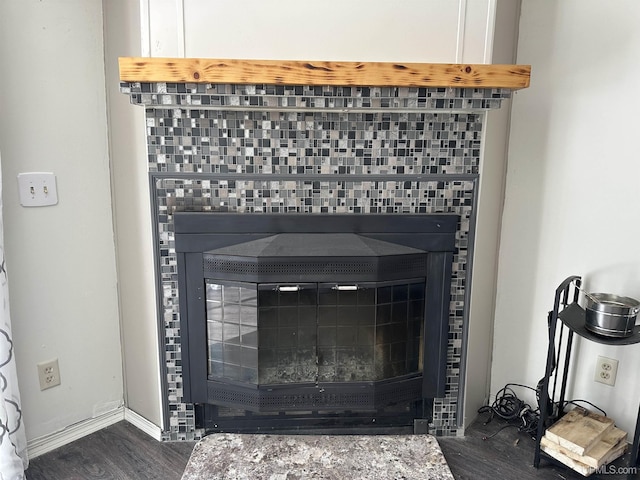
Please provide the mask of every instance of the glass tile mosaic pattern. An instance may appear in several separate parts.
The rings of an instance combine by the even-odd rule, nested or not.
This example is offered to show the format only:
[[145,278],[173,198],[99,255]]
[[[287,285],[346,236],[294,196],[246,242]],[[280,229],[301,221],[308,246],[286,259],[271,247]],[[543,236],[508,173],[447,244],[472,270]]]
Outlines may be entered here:
[[482,116],[478,113],[420,112],[384,112],[362,113],[336,112],[278,112],[163,109],[148,109],[147,114],[148,148],[149,164],[152,171],[212,173],[289,174],[477,174],[482,125]]
[[130,95],[131,103],[138,105],[191,108],[197,107],[230,110],[234,108],[253,108],[263,110],[276,109],[280,110],[323,109],[378,109],[399,110],[422,109],[480,109],[499,108],[501,100],[511,96],[510,89],[472,88],[364,87],[335,86],[269,85],[246,85],[189,83],[183,84],[161,83],[122,82],[120,86],[121,92]]
[[296,86],[145,83],[122,83],[121,89],[135,105],[145,105],[149,172],[164,175],[151,182],[157,232],[168,393],[169,429],[162,437],[168,440],[198,440],[203,433],[195,429],[193,406],[182,402],[182,391],[176,258],[173,249],[172,214],[176,211],[235,211],[249,214],[302,212],[309,213],[455,213],[461,216],[454,259],[451,292],[446,397],[435,399],[431,431],[437,435],[457,434],[456,417],[458,399],[470,227],[475,215],[473,208],[481,153],[484,110],[497,108],[512,92],[497,89],[325,87]]
[[157,181],[156,186],[158,207],[163,215],[176,211],[234,211],[252,213],[457,213],[473,206],[473,179],[446,181],[389,180],[353,180],[343,176],[333,176],[326,178],[279,180],[275,177],[266,180],[264,176],[246,176],[241,179],[229,179],[206,176],[201,178],[167,178]]

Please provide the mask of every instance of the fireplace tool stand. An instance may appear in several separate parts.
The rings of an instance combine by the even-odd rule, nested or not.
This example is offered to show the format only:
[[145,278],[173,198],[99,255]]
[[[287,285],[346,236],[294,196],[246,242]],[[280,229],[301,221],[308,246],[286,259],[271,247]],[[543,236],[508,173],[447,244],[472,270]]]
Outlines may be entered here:
[[[574,336],[576,334],[586,340],[602,344],[619,346],[640,343],[640,327],[635,327],[634,333],[630,337],[620,338],[607,337],[595,334],[585,328],[585,311],[578,303],[582,278],[578,276],[569,276],[556,288],[553,309],[549,314],[549,339],[545,375],[541,383],[539,394],[540,417],[536,438],[534,458],[534,467],[538,468],[542,457],[555,464],[566,466],[542,451],[540,447],[541,440],[547,428],[564,415],[564,408],[568,402],[566,398],[566,389]],[[630,468],[639,466],[640,426],[640,405],[639,407],[629,464]],[[553,375],[553,387],[549,396],[550,380]],[[635,478],[635,474],[630,474],[629,478]],[[555,396],[559,388],[559,397]]]

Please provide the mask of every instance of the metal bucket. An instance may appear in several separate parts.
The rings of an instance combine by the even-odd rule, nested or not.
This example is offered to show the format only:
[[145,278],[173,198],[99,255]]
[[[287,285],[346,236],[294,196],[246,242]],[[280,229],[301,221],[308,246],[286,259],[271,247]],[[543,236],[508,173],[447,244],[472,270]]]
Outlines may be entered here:
[[640,310],[640,302],[632,298],[603,293],[586,294],[586,317],[585,328],[595,333],[606,336],[615,337],[627,337],[633,334],[636,318]]

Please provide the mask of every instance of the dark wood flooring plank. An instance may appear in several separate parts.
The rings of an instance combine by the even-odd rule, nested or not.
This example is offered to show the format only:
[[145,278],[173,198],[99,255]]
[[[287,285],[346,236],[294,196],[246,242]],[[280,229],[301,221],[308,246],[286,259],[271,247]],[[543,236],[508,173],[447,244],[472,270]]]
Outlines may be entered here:
[[[539,469],[533,468],[533,459],[535,444],[533,439],[527,434],[518,432],[515,427],[509,427],[501,431],[491,438],[483,439],[490,436],[507,424],[497,418],[485,425],[483,416],[477,420],[468,428],[464,437],[442,437],[437,439],[456,480],[481,480],[485,479],[496,480],[508,479],[525,480],[541,479],[558,480],[583,480],[585,477],[566,467],[557,465],[543,459]],[[640,477],[607,473],[608,474],[594,474],[587,478],[595,480],[628,480]],[[620,467],[628,465],[629,455],[628,453],[613,464]]]
[[[126,422],[120,422],[114,425],[32,460],[27,473],[27,480],[179,480],[194,446],[194,442],[158,442]],[[456,480],[530,480],[534,479],[569,480],[585,479],[580,475],[565,467],[556,466],[543,459],[540,470],[532,467],[534,443],[530,437],[510,427],[483,441],[483,437],[491,435],[506,424],[497,419],[485,426],[481,418],[470,426],[464,437],[442,437],[438,440]],[[640,476],[634,476],[606,474],[588,477],[594,480],[629,480]],[[628,464],[629,453],[614,464],[623,466]]]
[[174,480],[180,479],[195,443],[191,442],[158,442],[125,421],[118,423],[32,460],[26,474],[28,480],[155,480],[159,479]]

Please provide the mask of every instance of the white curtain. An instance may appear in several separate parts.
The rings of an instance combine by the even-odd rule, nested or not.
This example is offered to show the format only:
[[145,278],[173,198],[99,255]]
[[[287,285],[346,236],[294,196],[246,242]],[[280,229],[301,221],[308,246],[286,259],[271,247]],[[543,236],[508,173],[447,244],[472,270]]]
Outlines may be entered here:
[[16,373],[14,344],[12,340],[8,291],[8,278],[5,260],[2,207],[2,171],[0,162],[0,480],[21,480],[25,478],[24,471],[28,465],[25,433]]

